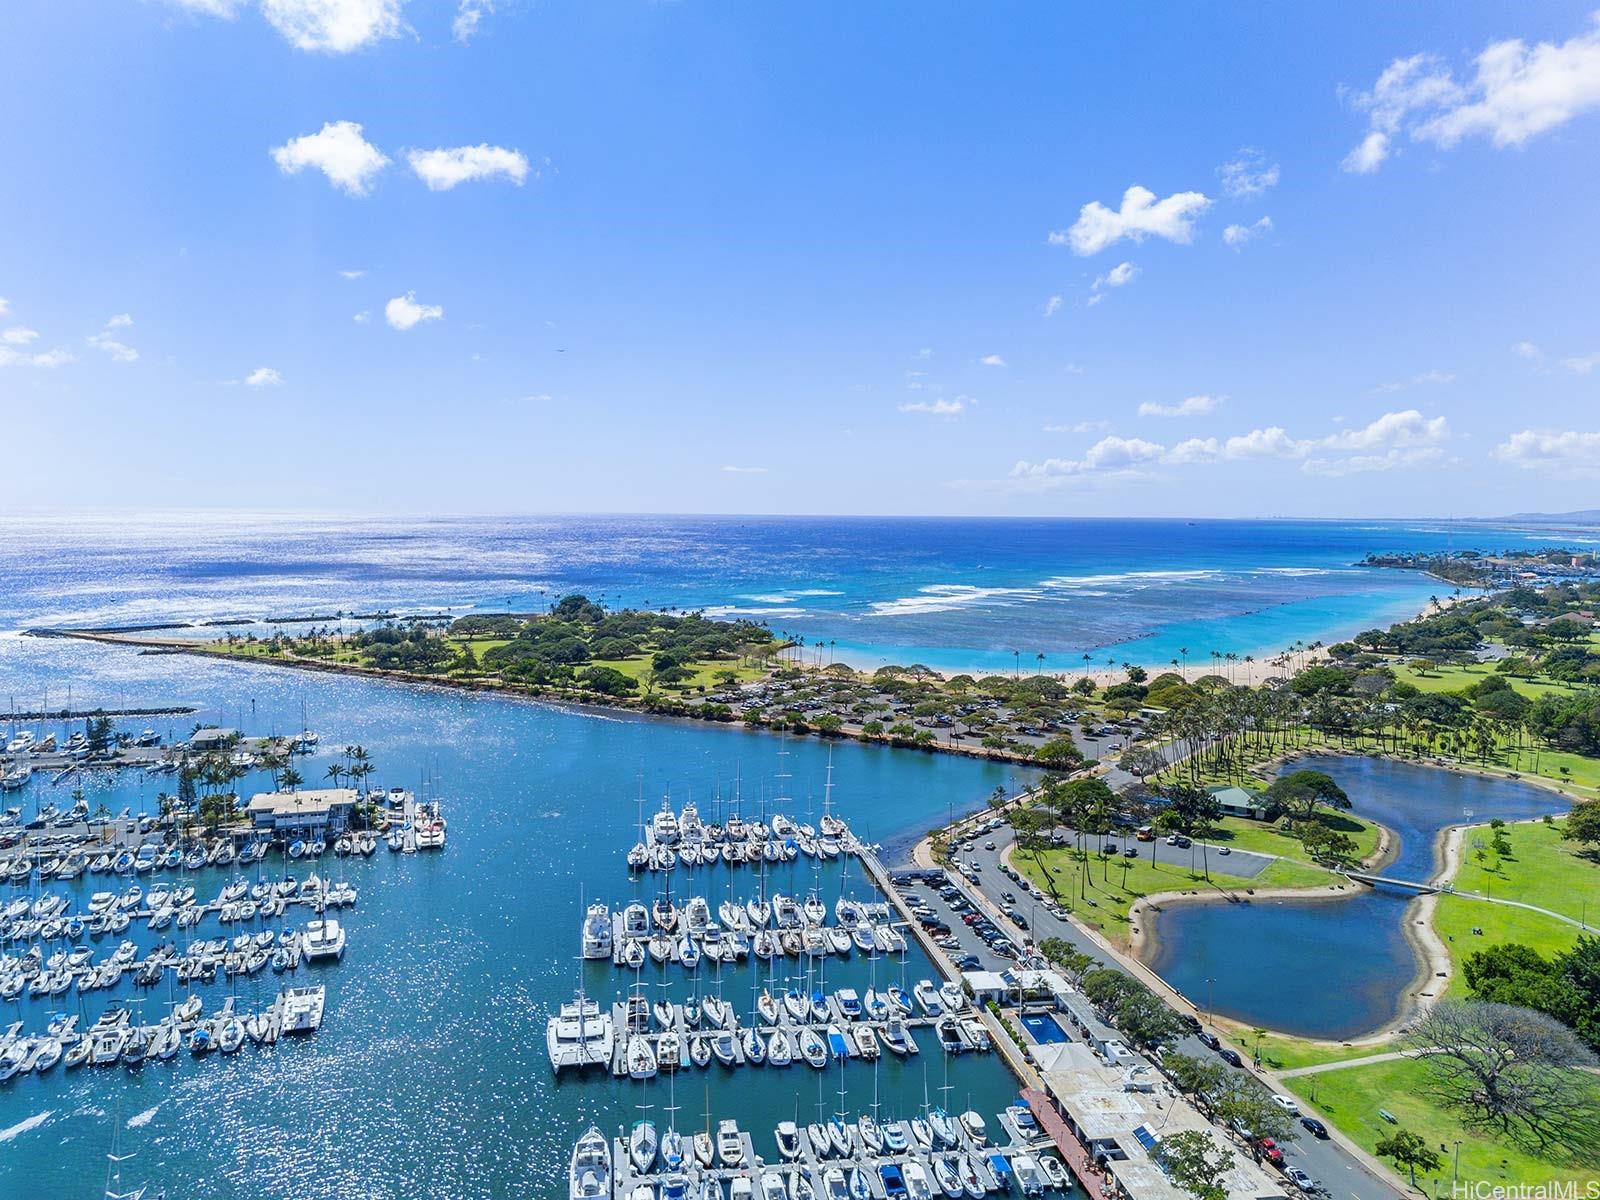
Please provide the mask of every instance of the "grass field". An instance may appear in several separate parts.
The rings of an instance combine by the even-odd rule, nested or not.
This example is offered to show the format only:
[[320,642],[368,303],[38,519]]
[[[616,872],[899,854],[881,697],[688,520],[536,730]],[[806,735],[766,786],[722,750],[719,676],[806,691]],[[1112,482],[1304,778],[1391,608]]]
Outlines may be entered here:
[[[1489,664],[1455,665],[1439,665],[1423,673],[1406,666],[1396,666],[1396,679],[1412,684],[1425,693],[1455,692],[1471,686],[1499,673]],[[1526,679],[1504,676],[1515,691],[1530,699],[1553,693],[1565,694],[1580,690],[1577,686],[1548,679]]]
[[[1277,825],[1241,817],[1224,817],[1219,823],[1219,833],[1213,840],[1218,844],[1227,845],[1234,849],[1247,850],[1293,859],[1302,862],[1309,862],[1302,845],[1298,839],[1279,829]],[[1347,813],[1325,814],[1322,819],[1337,831],[1351,837],[1357,845],[1357,856],[1363,860],[1375,850],[1380,836],[1380,829],[1376,824]]]
[[[1280,1035],[1268,1035],[1258,1039],[1262,1064],[1269,1069],[1285,1070],[1383,1053],[1391,1048],[1386,1045],[1343,1046]],[[1257,1039],[1252,1032],[1240,1030],[1229,1033],[1222,1039],[1237,1048],[1247,1059],[1256,1053]]]
[[1209,881],[1201,869],[1198,855],[1193,872],[1187,865],[1151,864],[1147,857],[1130,859],[1114,856],[1107,862],[1092,854],[1086,864],[1080,862],[1074,849],[1042,851],[1037,861],[1032,853],[1016,852],[1011,863],[1034,883],[1049,890],[1044,873],[1048,871],[1063,904],[1071,908],[1079,921],[1096,927],[1113,941],[1125,944],[1129,936],[1129,910],[1139,899],[1152,894],[1181,891],[1225,893],[1254,888],[1309,888],[1331,883],[1336,877],[1322,868],[1280,859],[1252,880],[1225,873],[1226,858],[1212,855]]
[[1439,897],[1432,924],[1451,954],[1454,966],[1446,996],[1461,999],[1471,996],[1460,969],[1467,955],[1494,945],[1517,943],[1529,946],[1547,957],[1572,947],[1582,932],[1578,928],[1528,910],[1445,895]]
[[[1540,822],[1508,824],[1504,830],[1513,854],[1502,861],[1492,852],[1492,831],[1486,826],[1474,827],[1466,832],[1466,854],[1454,881],[1457,891],[1478,893],[1527,903],[1577,919],[1600,918],[1600,862],[1580,856],[1578,844],[1561,838],[1562,820],[1547,824]],[[1486,860],[1480,864],[1472,847],[1475,840],[1484,842]]]
[[[1478,1131],[1464,1129],[1458,1119],[1428,1099],[1426,1065],[1407,1059],[1331,1070],[1284,1079],[1281,1084],[1312,1104],[1350,1138],[1369,1152],[1396,1128],[1378,1116],[1381,1107],[1396,1117],[1399,1126],[1418,1134],[1433,1147],[1447,1146],[1440,1194],[1449,1197],[1455,1142],[1460,1139],[1459,1180],[1464,1183],[1481,1180],[1491,1185],[1538,1184],[1554,1180],[1583,1181],[1594,1179],[1594,1172],[1542,1159]],[[1419,1177],[1418,1182],[1432,1195],[1432,1180]],[[1600,1104],[1600,1080],[1594,1080],[1596,1104]]]

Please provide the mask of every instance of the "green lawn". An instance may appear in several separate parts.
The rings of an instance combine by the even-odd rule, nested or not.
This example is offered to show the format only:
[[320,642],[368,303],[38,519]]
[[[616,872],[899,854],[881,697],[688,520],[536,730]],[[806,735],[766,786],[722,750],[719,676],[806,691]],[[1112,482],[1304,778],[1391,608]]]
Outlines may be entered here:
[[[1580,856],[1578,844],[1561,838],[1562,820],[1547,824],[1538,822],[1508,824],[1504,830],[1513,854],[1502,861],[1492,851],[1492,832],[1487,825],[1466,830],[1466,854],[1454,880],[1456,891],[1478,893],[1527,903],[1580,920],[1592,917],[1600,924],[1600,862]],[[1481,839],[1486,860],[1479,862],[1473,844]]]
[[1460,969],[1465,957],[1475,951],[1506,943],[1522,943],[1548,956],[1571,948],[1582,932],[1577,928],[1533,911],[1446,895],[1439,897],[1433,921],[1435,929],[1450,951],[1454,966],[1446,996],[1465,999],[1471,994]]
[[[1276,825],[1247,818],[1225,817],[1219,823],[1219,832],[1213,841],[1233,848],[1290,858],[1303,862],[1309,861],[1299,840],[1284,832]],[[1380,835],[1379,825],[1347,813],[1323,814],[1322,820],[1337,831],[1351,837],[1357,845],[1357,857],[1364,859],[1375,851]]]
[[1211,854],[1210,880],[1206,879],[1198,852],[1193,872],[1188,865],[1152,864],[1147,854],[1133,860],[1114,855],[1108,862],[1092,854],[1086,865],[1079,862],[1075,851],[1069,848],[1042,852],[1036,859],[1032,853],[1016,852],[1011,863],[1034,883],[1049,890],[1044,873],[1048,871],[1063,904],[1071,908],[1079,921],[1096,927],[1113,941],[1126,944],[1129,933],[1129,910],[1141,897],[1164,892],[1209,892],[1220,894],[1252,888],[1313,887],[1333,882],[1337,877],[1320,868],[1284,860],[1273,863],[1253,880],[1226,874],[1226,857]]
[[[1321,1114],[1368,1152],[1397,1128],[1377,1115],[1381,1107],[1396,1117],[1400,1126],[1422,1136],[1432,1147],[1448,1146],[1440,1194],[1449,1196],[1455,1140],[1460,1139],[1460,1180],[1464,1183],[1481,1180],[1495,1186],[1593,1179],[1593,1172],[1538,1158],[1477,1130],[1468,1130],[1452,1115],[1428,1099],[1426,1065],[1411,1059],[1344,1068],[1284,1079],[1282,1084],[1313,1105]],[[1425,1181],[1419,1175],[1419,1182],[1432,1195],[1432,1179]],[[1600,1080],[1594,1082],[1596,1104],[1600,1104]]]
[[[740,683],[762,678],[768,673],[759,667],[741,665],[735,659],[686,664],[686,668],[692,675],[680,685],[687,690],[701,685],[709,689],[720,686],[722,681],[719,677],[725,672],[732,671]],[[642,683],[651,666],[652,654],[646,653],[620,660],[595,660],[595,664],[611,667]]]
[[[1499,674],[1490,664],[1450,665],[1433,668],[1421,674],[1409,666],[1395,665],[1396,679],[1412,684],[1424,693],[1455,692],[1483,681],[1485,678]],[[1522,679],[1505,675],[1514,690],[1530,699],[1553,693],[1570,693],[1579,689],[1575,686],[1546,678]]]
[[[1270,1069],[1284,1070],[1384,1053],[1392,1047],[1385,1044],[1352,1046],[1270,1034],[1260,1039],[1259,1044],[1262,1064]],[[1237,1047],[1242,1055],[1252,1058],[1257,1048],[1257,1040],[1249,1030],[1235,1030],[1224,1035],[1224,1040]]]

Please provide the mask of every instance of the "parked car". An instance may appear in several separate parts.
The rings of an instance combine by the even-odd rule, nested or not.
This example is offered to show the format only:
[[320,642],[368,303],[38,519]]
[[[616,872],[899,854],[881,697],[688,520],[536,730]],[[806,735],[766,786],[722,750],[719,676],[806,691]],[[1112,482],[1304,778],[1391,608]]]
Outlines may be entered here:
[[1261,1138],[1258,1144],[1262,1156],[1269,1162],[1276,1166],[1282,1167],[1285,1162],[1285,1157],[1283,1152],[1270,1137]]
[[1296,1166],[1289,1166],[1285,1172],[1290,1181],[1303,1191],[1309,1193],[1317,1191],[1317,1185],[1303,1170]]
[[1326,1139],[1329,1135],[1326,1125],[1318,1119],[1310,1116],[1302,1116],[1299,1123],[1315,1137],[1321,1139]]
[[1291,1116],[1298,1116],[1300,1111],[1296,1102],[1291,1098],[1274,1093],[1271,1097],[1271,1102]]
[[1137,858],[1139,852],[1135,846],[1128,846],[1123,852],[1123,856],[1127,858]]
[[1239,1054],[1231,1049],[1226,1047],[1220,1047],[1217,1051],[1220,1057],[1231,1066],[1238,1068],[1243,1068],[1243,1061]]

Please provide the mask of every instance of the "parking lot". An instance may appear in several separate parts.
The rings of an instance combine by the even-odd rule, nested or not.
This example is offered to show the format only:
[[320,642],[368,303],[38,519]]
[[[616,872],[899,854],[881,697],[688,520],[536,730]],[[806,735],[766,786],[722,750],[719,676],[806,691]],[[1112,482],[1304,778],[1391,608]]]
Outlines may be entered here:
[[[1047,938],[1060,938],[1103,963],[1109,958],[1105,950],[1070,920],[1066,912],[1038,893],[999,861],[1013,839],[1011,828],[1001,821],[957,845],[954,858],[965,874],[947,870],[940,882],[918,882],[902,886],[902,893],[919,901],[918,916],[925,910],[924,927],[947,940],[946,947],[964,970],[1005,970],[1019,966],[1048,966],[1033,950]],[[1299,1190],[1349,1200],[1396,1200],[1397,1193],[1341,1145],[1297,1124],[1299,1137],[1287,1145],[1271,1147],[1265,1157],[1283,1170],[1292,1184],[1291,1170],[1303,1172],[1307,1183]],[[1180,1039],[1170,1050],[1196,1057],[1221,1057],[1232,1069],[1243,1070],[1246,1064],[1240,1054],[1203,1026]],[[1251,877],[1272,860],[1265,856],[1236,851],[1223,859],[1227,871]],[[1155,849],[1159,861],[1186,861],[1190,849],[1159,842],[1132,843],[1143,856]],[[1236,869],[1252,863],[1251,871]]]

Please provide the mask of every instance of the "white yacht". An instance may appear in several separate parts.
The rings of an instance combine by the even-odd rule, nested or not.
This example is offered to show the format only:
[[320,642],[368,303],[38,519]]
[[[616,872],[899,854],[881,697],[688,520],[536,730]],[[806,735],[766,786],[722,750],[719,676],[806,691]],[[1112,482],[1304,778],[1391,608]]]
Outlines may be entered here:
[[651,819],[650,830],[654,842],[661,846],[672,846],[679,840],[680,828],[677,816],[671,811],[668,801],[664,799],[661,808]]
[[612,924],[608,905],[598,902],[588,907],[582,930],[582,954],[585,959],[602,959],[610,957],[612,948]]
[[735,1121],[731,1119],[720,1121],[718,1128],[717,1141],[718,1157],[725,1167],[736,1168],[743,1164],[745,1156],[743,1144],[739,1129]]
[[601,1013],[597,1002],[580,993],[574,1000],[562,1004],[556,1014],[547,1021],[547,1047],[553,1069],[557,1071],[570,1067],[581,1069],[593,1065],[609,1068],[614,1049],[614,1031],[610,1017]]
[[578,1141],[573,1152],[570,1169],[569,1200],[610,1200],[611,1153],[608,1140],[597,1127],[591,1126]]
[[326,917],[312,920],[308,924],[302,942],[303,956],[308,960],[330,957],[340,959],[345,951],[346,937],[344,929],[335,918]]

